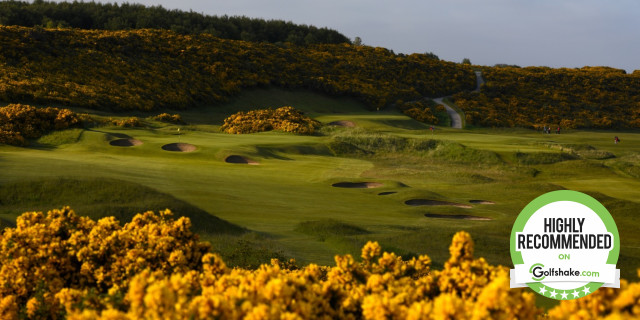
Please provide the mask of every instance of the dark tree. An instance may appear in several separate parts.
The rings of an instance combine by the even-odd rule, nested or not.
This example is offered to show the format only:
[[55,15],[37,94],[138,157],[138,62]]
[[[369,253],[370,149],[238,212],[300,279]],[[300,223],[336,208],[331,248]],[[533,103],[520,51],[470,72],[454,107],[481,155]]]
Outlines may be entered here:
[[48,2],[41,0],[36,0],[32,3],[20,1],[0,1],[0,25],[12,25],[29,27],[97,29],[109,30],[148,29],[161,29],[170,30],[182,34],[192,34],[207,33],[222,38],[247,41],[276,43],[281,42],[291,42],[298,45],[351,43],[349,38],[334,30],[303,25],[277,20],[252,19],[247,17],[210,16],[197,13],[192,11],[168,10],[160,6],[146,7],[142,5],[126,3],[118,4],[107,4],[92,2]]

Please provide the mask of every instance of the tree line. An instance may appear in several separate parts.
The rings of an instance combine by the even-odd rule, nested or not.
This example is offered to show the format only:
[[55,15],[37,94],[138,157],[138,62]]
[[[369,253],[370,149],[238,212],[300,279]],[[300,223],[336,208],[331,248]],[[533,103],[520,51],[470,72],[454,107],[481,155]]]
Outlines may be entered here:
[[435,59],[423,54],[402,55],[383,48],[342,44],[322,44],[299,46],[289,43],[281,45],[222,39],[207,34],[183,35],[171,31],[151,29],[116,31],[68,29],[50,29],[0,26],[0,97],[0,101],[66,105],[108,110],[151,110],[161,108],[183,109],[199,105],[217,105],[246,88],[274,85],[283,88],[305,88],[332,95],[347,95],[357,98],[374,110],[391,105],[398,100],[411,101],[426,96],[441,96],[475,88],[475,76],[471,67]]
[[221,38],[260,42],[280,43],[289,42],[301,45],[321,43],[350,43],[349,38],[334,30],[304,25],[300,25],[280,20],[255,19],[242,16],[211,16],[191,11],[169,10],[159,6],[147,7],[143,5],[126,3],[118,4],[90,2],[63,2],[59,3],[37,0],[31,3],[24,1],[0,1],[0,25],[12,25],[30,27],[95,29],[110,30],[151,29],[164,29],[183,34],[207,33]]
[[456,104],[465,112],[466,124],[494,127],[513,127],[540,128],[547,126],[566,128],[604,128],[602,129],[640,128],[640,72],[628,74],[623,70],[606,67],[586,67],[578,69],[538,67],[517,68],[508,66],[502,67],[484,68],[482,72],[486,82],[480,93],[468,92],[459,93],[454,96]]

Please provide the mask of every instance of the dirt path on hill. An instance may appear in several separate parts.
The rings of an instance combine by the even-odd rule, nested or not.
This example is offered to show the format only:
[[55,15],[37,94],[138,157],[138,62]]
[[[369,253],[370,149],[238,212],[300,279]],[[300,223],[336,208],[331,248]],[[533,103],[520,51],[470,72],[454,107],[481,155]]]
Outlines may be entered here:
[[446,109],[447,113],[449,116],[451,120],[451,127],[454,128],[461,129],[462,127],[462,122],[460,114],[455,110],[447,104],[443,102],[443,97],[439,98],[432,99],[435,103],[443,105]]
[[480,71],[475,71],[476,76],[477,80],[477,86],[474,92],[480,92],[481,87],[485,82],[482,76],[482,72]]
[[[442,97],[433,99],[433,101],[444,106],[451,120],[451,128],[462,129],[462,121],[461,116],[458,112],[443,101],[444,97]],[[476,76],[477,80],[477,86],[474,92],[479,92],[482,84],[484,84],[484,80],[483,80],[481,71],[475,71]]]

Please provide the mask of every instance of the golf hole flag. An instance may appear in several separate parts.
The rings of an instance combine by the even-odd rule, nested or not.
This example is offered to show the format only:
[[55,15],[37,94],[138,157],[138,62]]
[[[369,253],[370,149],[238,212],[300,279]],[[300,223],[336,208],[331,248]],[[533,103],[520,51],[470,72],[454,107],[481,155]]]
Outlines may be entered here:
[[535,199],[524,208],[516,219],[511,233],[510,244],[511,258],[515,268],[511,270],[511,288],[522,287],[529,287],[537,293],[546,297],[559,300],[568,300],[581,298],[593,292],[602,286],[619,288],[619,271],[616,267],[620,249],[620,241],[617,227],[611,215],[601,203],[587,195],[576,191],[562,190],[547,193]]

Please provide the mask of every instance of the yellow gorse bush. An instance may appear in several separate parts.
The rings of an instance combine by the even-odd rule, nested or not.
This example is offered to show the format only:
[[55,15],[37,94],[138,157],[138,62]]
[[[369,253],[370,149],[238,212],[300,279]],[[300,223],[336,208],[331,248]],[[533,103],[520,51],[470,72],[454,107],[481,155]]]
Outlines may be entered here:
[[78,115],[67,109],[60,109],[51,107],[41,108],[20,104],[10,104],[4,107],[0,107],[0,143],[5,144],[22,146],[26,145],[26,139],[30,139],[37,138],[53,130],[62,130],[79,124],[82,121]]
[[182,120],[182,118],[180,114],[172,114],[174,115],[167,113],[162,113],[155,116],[151,117],[152,120],[176,124],[182,124],[186,123]]
[[486,83],[480,92],[462,92],[454,95],[455,103],[464,111],[467,124],[494,127],[521,127],[541,129],[543,126],[560,127],[564,130],[570,128],[599,128],[614,129],[640,127],[640,110],[637,105],[640,100],[640,73],[627,74],[622,70],[605,67],[585,67],[578,69],[538,67],[517,68],[513,67],[499,67],[489,68],[485,67],[481,69]]
[[275,130],[303,134],[312,134],[320,124],[319,122],[303,115],[299,110],[289,106],[273,109],[269,108],[244,112],[238,112],[225,119],[221,130],[228,133],[237,134],[261,132]]
[[272,85],[287,89],[303,88],[334,95],[355,97],[373,109],[380,109],[398,99],[416,99],[422,96],[442,96],[473,88],[476,82],[474,72],[469,66],[438,60],[423,54],[396,54],[386,49],[344,44],[320,44],[301,47],[291,44],[273,44],[221,39],[205,34],[181,35],[170,31],[149,29],[118,31],[68,29],[62,30],[8,26],[0,26],[0,100],[7,101],[30,101],[78,106],[106,110],[155,110],[164,108],[183,109],[197,106],[218,104],[247,88]]
[[434,113],[439,112],[446,112],[443,106],[432,103],[426,100],[417,100],[419,101],[407,102],[397,101],[396,106],[402,113],[418,121],[430,124],[438,124],[439,120]]
[[[82,296],[89,306],[99,307],[108,302],[115,306],[120,305],[119,288],[127,288],[132,277],[146,269],[168,274],[199,269],[203,255],[209,250],[209,245],[198,241],[198,236],[190,231],[190,220],[184,217],[176,220],[166,219],[171,214],[168,210],[157,215],[151,212],[136,215],[131,221],[123,226],[113,217],[105,218],[95,221],[86,217],[77,217],[69,207],[58,210],[53,210],[45,214],[41,212],[28,212],[17,218],[17,227],[4,229],[0,243],[0,306],[4,307],[0,312],[0,318],[6,319],[1,315],[18,311],[37,318],[56,318],[63,309],[61,302],[68,301],[71,296]],[[109,297],[97,299],[101,294]]]
[[218,254],[207,253],[210,245],[199,241],[197,235],[191,232],[189,218],[172,219],[169,211],[139,214],[123,226],[112,217],[94,221],[86,217],[78,217],[68,207],[58,210],[26,213],[19,217],[16,228],[6,228],[0,239],[0,318],[7,319],[248,319],[531,319],[542,317],[557,319],[587,319],[609,316],[613,319],[621,319],[639,315],[640,284],[623,281],[621,289],[602,289],[582,299],[562,302],[545,316],[535,305],[535,294],[525,289],[509,289],[508,268],[489,264],[482,258],[474,259],[474,245],[469,233],[459,232],[454,235],[450,249],[450,257],[442,270],[431,270],[431,259],[425,255],[405,260],[393,253],[383,252],[377,242],[369,242],[363,247],[360,262],[350,255],[335,256],[336,266],[324,267],[313,264],[298,268],[293,261],[285,263],[275,260],[254,270],[227,267]]
[[115,126],[129,128],[137,127],[141,127],[144,125],[143,124],[138,117],[130,117],[128,118],[118,119],[114,119],[110,118],[109,121],[106,121],[105,124],[109,124]]

